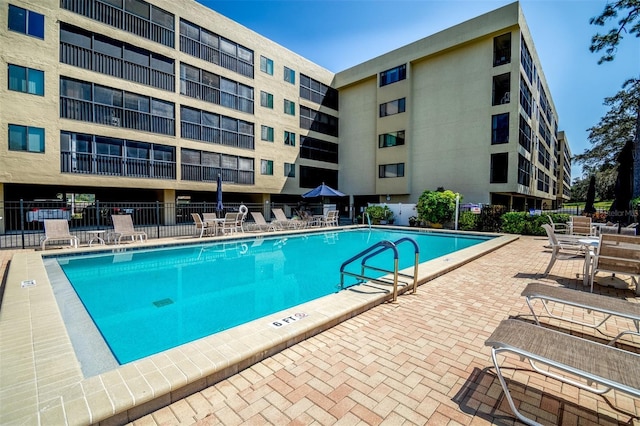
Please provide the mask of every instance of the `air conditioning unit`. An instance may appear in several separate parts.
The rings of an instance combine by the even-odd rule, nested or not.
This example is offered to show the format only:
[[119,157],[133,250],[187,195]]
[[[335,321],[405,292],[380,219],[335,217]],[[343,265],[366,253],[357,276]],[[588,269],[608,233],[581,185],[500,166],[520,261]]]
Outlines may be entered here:
[[118,117],[111,117],[111,125],[120,127],[120,118]]

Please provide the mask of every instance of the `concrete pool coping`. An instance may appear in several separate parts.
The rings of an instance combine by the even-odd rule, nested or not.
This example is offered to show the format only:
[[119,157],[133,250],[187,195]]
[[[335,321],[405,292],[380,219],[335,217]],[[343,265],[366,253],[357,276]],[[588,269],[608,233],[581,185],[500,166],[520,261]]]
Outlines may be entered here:
[[[3,408],[0,417],[0,424],[118,424],[127,423],[222,380],[253,364],[387,300],[391,297],[388,286],[366,283],[295,307],[122,366],[96,376],[85,378],[69,336],[44,266],[43,257],[48,252],[20,251],[13,256],[6,279],[0,319],[0,352],[2,359],[0,370],[0,404]],[[517,235],[489,234],[496,238],[422,264],[418,282],[426,282],[517,239]],[[125,245],[126,248],[164,246],[189,243],[199,243],[204,240],[190,238]],[[289,317],[299,319],[277,329],[272,322]],[[77,252],[104,251],[106,247],[80,248]],[[109,246],[107,251],[120,250],[123,247]],[[35,280],[35,285],[24,284],[27,280]],[[71,248],[62,253],[69,254],[77,251]],[[252,238],[253,234],[244,234],[240,238]],[[421,230],[434,233],[438,230]]]

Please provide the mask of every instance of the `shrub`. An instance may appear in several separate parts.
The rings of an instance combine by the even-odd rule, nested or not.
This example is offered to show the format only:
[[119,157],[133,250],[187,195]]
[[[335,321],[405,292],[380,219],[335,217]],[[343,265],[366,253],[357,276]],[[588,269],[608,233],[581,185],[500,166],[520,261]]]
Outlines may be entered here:
[[422,221],[433,223],[443,224],[451,221],[455,212],[457,194],[450,190],[434,191],[426,190],[420,195],[417,205],[418,218]]
[[388,221],[393,219],[393,213],[389,207],[385,205],[384,206],[380,205],[371,205],[366,208],[365,211],[369,216],[373,224],[379,224],[383,220]]
[[464,211],[460,213],[458,225],[460,230],[467,231],[474,231],[478,230],[479,219],[479,215],[468,211]]
[[504,214],[501,218],[502,226],[502,231],[506,233],[517,234],[523,234],[525,229],[525,224],[528,214],[524,212],[509,212]]

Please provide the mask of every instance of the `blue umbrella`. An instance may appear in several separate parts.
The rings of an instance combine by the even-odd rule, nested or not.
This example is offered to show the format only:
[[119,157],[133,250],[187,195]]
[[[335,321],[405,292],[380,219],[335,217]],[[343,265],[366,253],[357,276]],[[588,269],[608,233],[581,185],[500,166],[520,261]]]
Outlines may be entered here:
[[222,201],[222,179],[220,174],[218,174],[217,181],[217,205],[216,210],[221,212],[224,208]]
[[322,196],[324,197],[335,196],[341,197],[347,195],[326,185],[325,186],[324,181],[321,185],[310,191],[302,195],[303,198],[308,198]]

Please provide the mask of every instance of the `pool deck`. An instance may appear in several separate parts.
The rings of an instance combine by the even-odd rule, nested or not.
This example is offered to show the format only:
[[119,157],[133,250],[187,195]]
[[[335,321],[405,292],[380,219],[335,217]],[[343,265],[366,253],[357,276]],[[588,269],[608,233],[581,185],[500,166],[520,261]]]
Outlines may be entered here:
[[[532,280],[583,290],[582,280],[575,277],[582,269],[582,260],[558,261],[547,278],[540,279],[550,256],[541,237],[503,237],[483,257],[474,247],[439,259],[421,269],[421,278],[435,277],[418,288],[417,294],[402,293],[397,303],[388,303],[388,288],[363,285],[182,346],[90,378],[83,377],[42,264],[40,251],[0,251],[3,271],[12,260],[6,279],[0,319],[0,424],[131,424],[135,425],[234,424],[513,424],[515,420],[505,401],[484,342],[501,320],[510,316],[531,317],[520,292]],[[531,374],[516,372],[511,384],[521,408],[549,424],[639,424],[640,402],[618,392],[602,397]],[[596,286],[596,292],[639,302],[632,291]],[[283,327],[273,328],[271,322],[301,313],[305,315]],[[628,323],[611,320],[606,331],[613,333]],[[22,281],[36,279],[36,286],[21,288]],[[572,330],[586,334],[594,332],[571,325]],[[569,310],[578,319],[585,313]],[[523,367],[516,359],[512,365]],[[567,328],[566,323],[552,325]],[[632,345],[640,346],[634,337]]]

